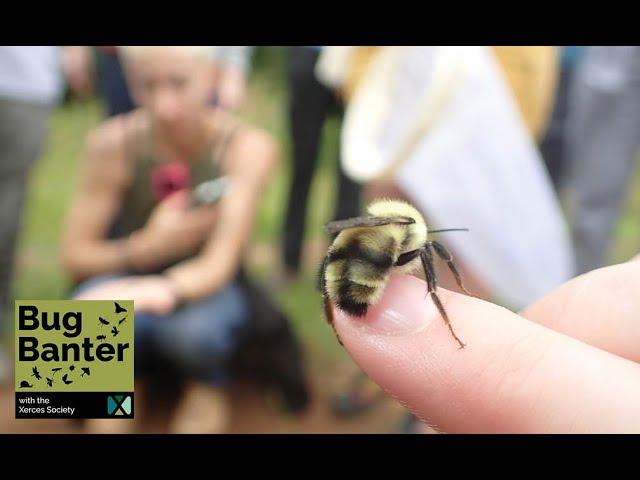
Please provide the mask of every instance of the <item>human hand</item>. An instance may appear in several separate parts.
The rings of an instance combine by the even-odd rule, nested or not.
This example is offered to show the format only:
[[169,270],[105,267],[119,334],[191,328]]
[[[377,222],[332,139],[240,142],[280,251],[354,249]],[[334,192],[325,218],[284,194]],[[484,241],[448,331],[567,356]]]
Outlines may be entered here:
[[364,319],[351,318],[334,308],[335,327],[346,349],[370,378],[427,424],[442,432],[455,433],[640,433],[640,262],[631,262],[597,270],[573,279],[528,307],[519,315],[494,304],[439,288],[438,292],[455,330],[467,347],[459,349],[434,305],[426,295],[426,283],[412,276],[393,274],[380,301],[371,308]]
[[135,276],[119,278],[106,282],[86,290],[76,297],[77,300],[134,300],[134,311],[148,311],[160,315],[165,315],[173,311],[177,304],[177,299],[174,288],[169,279],[160,275],[151,275],[147,276]]
[[215,206],[191,207],[190,191],[182,190],[172,194],[157,205],[151,214],[144,228],[136,233],[130,238],[129,249],[129,255],[134,266],[142,271],[149,271],[169,264],[193,253],[202,246],[209,235],[217,217],[217,210]]

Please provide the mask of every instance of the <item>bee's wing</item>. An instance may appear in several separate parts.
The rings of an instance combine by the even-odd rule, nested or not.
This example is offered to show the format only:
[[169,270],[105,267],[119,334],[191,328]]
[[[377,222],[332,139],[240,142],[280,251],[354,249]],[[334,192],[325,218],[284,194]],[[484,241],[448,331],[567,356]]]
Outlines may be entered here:
[[403,225],[415,223],[415,220],[409,217],[399,217],[361,216],[327,223],[324,228],[326,233],[334,234],[346,229],[360,227],[372,227],[393,224],[401,224]]

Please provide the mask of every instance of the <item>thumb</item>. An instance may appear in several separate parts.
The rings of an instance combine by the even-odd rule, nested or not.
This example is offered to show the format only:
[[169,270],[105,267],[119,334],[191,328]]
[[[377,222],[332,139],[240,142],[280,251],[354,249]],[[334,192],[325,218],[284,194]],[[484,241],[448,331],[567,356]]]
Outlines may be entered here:
[[615,432],[640,431],[640,369],[639,365],[556,332],[491,303],[441,289],[437,291],[456,333],[467,346],[460,349],[430,298],[426,296],[427,288],[423,281],[408,275],[393,275],[378,303],[370,308],[365,318],[352,318],[334,308],[335,328],[345,347],[369,377],[426,423],[441,431],[474,433]]

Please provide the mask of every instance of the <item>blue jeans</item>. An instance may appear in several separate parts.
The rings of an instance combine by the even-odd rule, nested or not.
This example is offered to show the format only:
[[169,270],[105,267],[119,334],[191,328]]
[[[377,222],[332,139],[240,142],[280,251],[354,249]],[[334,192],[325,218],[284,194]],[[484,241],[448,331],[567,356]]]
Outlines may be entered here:
[[[147,312],[136,312],[134,320],[135,346],[135,369],[137,375],[146,375],[152,366],[152,359],[159,357],[190,377],[216,385],[224,384],[228,377],[228,362],[236,350],[249,322],[249,309],[246,297],[240,286],[235,283],[230,283],[222,289],[201,300],[186,304],[167,315],[158,315]],[[120,274],[93,278],[79,285],[73,293],[72,298],[89,288],[120,277]]]

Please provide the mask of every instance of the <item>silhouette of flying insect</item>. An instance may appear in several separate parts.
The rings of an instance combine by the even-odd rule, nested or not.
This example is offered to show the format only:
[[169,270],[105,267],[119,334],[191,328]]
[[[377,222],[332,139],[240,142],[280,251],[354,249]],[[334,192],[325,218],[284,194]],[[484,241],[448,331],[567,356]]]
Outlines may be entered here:
[[34,376],[37,380],[41,380],[42,377],[41,376],[36,366],[35,365],[32,369],[33,374],[32,372],[31,376]]
[[113,326],[111,332],[115,338],[118,335],[119,331],[116,327],[117,326]]

